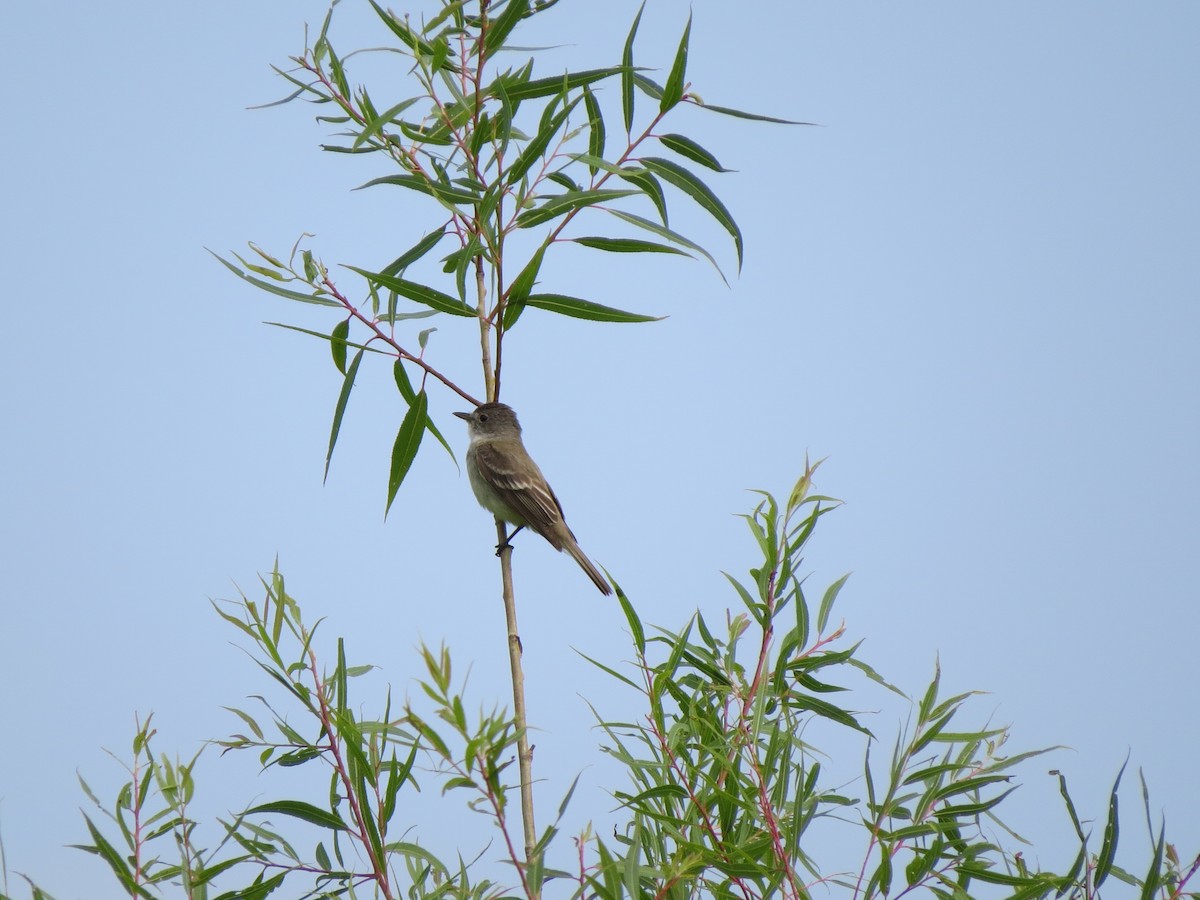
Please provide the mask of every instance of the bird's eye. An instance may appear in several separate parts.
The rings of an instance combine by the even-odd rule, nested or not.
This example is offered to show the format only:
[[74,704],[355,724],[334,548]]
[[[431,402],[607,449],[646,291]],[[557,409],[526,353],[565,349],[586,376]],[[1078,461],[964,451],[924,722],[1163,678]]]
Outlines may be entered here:
[[489,416],[485,413],[480,413],[478,416],[479,421],[487,421]]

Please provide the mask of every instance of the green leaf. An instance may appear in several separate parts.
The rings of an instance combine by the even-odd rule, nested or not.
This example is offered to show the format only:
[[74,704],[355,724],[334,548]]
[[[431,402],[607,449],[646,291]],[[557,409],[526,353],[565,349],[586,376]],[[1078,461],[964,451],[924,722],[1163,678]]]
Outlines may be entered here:
[[[242,863],[255,858],[253,855],[247,855],[232,857],[201,869],[192,875],[193,884],[197,886],[211,883],[218,875]],[[195,891],[194,896],[203,897],[203,892]],[[178,876],[173,874],[172,879]],[[160,880],[161,876],[155,880]]]
[[561,169],[547,174],[547,179],[554,183],[558,184],[568,190],[578,191],[584,189]]
[[346,340],[348,336],[350,319],[346,319],[339,322],[335,325],[330,337],[330,346],[332,358],[337,369],[344,375],[346,370],[347,347]]
[[689,795],[684,788],[676,784],[662,784],[649,788],[635,796],[626,796],[620,806],[627,807],[639,807],[648,808],[646,801],[665,797],[675,799],[686,799]]
[[606,211],[624,221],[642,228],[676,243],[694,250],[704,256],[716,269],[724,282],[728,283],[714,257],[702,247],[678,233],[666,227],[634,214],[613,208],[607,208]]
[[356,136],[351,146],[356,149],[376,135],[403,111],[416,103],[419,98],[414,97],[400,102],[367,122],[360,133]]
[[376,147],[351,148],[338,145],[334,145],[320,144],[319,149],[325,152],[348,154],[366,154],[378,152],[380,148]]
[[[398,38],[416,54],[432,57],[436,51],[433,45],[416,35],[405,22],[397,18],[373,1],[369,2],[380,18],[394,34]],[[457,73],[458,69],[452,65],[444,64],[444,67]]]
[[[416,392],[413,388],[403,364],[403,359],[396,358],[393,368],[394,378],[399,391],[406,402],[412,405],[416,399]],[[434,437],[443,447],[457,466],[457,459],[451,447],[427,413],[426,418],[426,427]]]
[[1069,794],[1065,777],[1059,770],[1052,770],[1049,774],[1057,776],[1059,783],[1059,787],[1060,793],[1064,800],[1069,815],[1072,821],[1076,834],[1080,842],[1086,847],[1086,837],[1084,833],[1072,799]]
[[739,272],[743,261],[743,239],[739,228],[726,207],[706,185],[690,171],[669,160],[655,157],[648,157],[641,160],[642,164],[687,194],[714,217],[721,226],[727,230],[733,239],[738,259]]
[[664,146],[686,158],[698,163],[718,172],[728,172],[733,171],[723,167],[715,157],[703,147],[691,139],[679,134],[669,133],[659,136],[659,140]]
[[388,778],[382,810],[384,822],[390,821],[394,813],[396,802],[400,787],[409,781],[420,743],[414,742],[407,760],[403,764],[399,764],[394,750],[392,760],[388,770]]
[[510,285],[505,297],[504,327],[506,331],[515,325],[536,282],[537,275],[544,257],[546,245],[542,244]]
[[660,321],[663,317],[648,316],[624,311],[582,299],[556,294],[533,294],[526,299],[525,305],[572,317],[594,321],[625,323]]
[[610,67],[601,69],[588,70],[513,84],[506,84],[505,89],[510,100],[516,102],[559,94],[565,90],[573,90],[625,72],[623,67]]
[[433,31],[446,19],[452,15],[454,15],[457,22],[461,22],[461,10],[466,4],[467,0],[452,0],[443,4],[442,9],[431,18],[424,23],[422,30],[423,34],[428,34]]
[[609,252],[630,253],[652,252],[673,254],[686,256],[692,258],[690,254],[671,246],[654,242],[627,238],[616,238],[593,236],[583,236],[571,240],[584,246]]
[[654,99],[661,101],[664,94],[664,88],[648,77],[635,72],[633,78],[635,86]]
[[103,835],[88,816],[84,815],[85,821],[94,844],[90,846],[86,845],[71,845],[98,855],[108,863],[114,874],[127,892],[132,896],[138,896],[150,898],[154,896],[138,885],[135,880],[135,874],[130,868],[126,860],[121,854]]
[[235,265],[209,250],[210,254],[241,279],[267,292],[290,299],[322,306],[340,306],[341,304],[334,300],[314,294],[308,294],[287,289],[248,275]]
[[1012,776],[994,775],[985,775],[965,779],[961,781],[953,782],[938,789],[933,793],[933,799],[937,801],[945,801],[950,797],[965,793],[973,792],[992,784],[1011,781]]
[[302,801],[288,800],[282,800],[259,805],[247,810],[245,815],[256,814],[278,813],[302,820],[316,825],[334,830],[346,830],[347,826],[336,814]]
[[643,0],[630,29],[624,47],[622,59],[622,74],[621,85],[622,105],[626,133],[632,132],[634,111],[634,90],[633,45],[644,8]]
[[746,112],[721,106],[703,103],[697,100],[696,104],[705,109],[721,114],[748,120],[761,121],[779,124],[800,125],[815,126],[815,123],[789,120]]
[[690,38],[690,33],[692,18],[690,14],[666,83],[663,89],[663,94],[660,104],[660,112],[665,113],[678,104],[683,95]]
[[[586,110],[588,114],[589,138],[589,154],[594,157],[603,158],[606,138],[604,121],[599,104],[590,88],[585,85],[583,90]],[[589,168],[592,175],[596,174],[597,168],[593,166]]]
[[359,350],[354,357],[346,373],[336,405],[335,410],[325,464],[323,484],[327,479],[332,454],[338,438],[342,421],[349,397],[354,385],[357,372],[363,356],[364,350]]
[[343,97],[350,97],[352,92],[345,74],[343,64],[330,45],[326,42],[328,61],[330,76],[332,80],[338,88]]
[[[313,92],[311,88],[307,85],[303,85],[294,92],[278,100],[265,103],[248,106],[247,110],[258,110],[286,104],[297,98],[302,94],[308,92]],[[286,79],[286,74],[275,68],[276,73],[283,75]]]
[[235,714],[245,722],[259,741],[264,740],[264,734],[261,728],[253,718],[243,711],[232,707],[222,707]]
[[505,176],[508,184],[514,184],[521,179],[538,160],[542,157],[549,145],[582,97],[577,97],[546,122],[542,123],[537,134],[524,148]]
[[1118,790],[1122,776],[1128,762],[1127,757],[1115,780],[1110,796],[1108,813],[1101,848],[1097,858],[1094,885],[1098,889],[1108,876],[1112,869],[1119,837]]
[[489,22],[486,34],[484,38],[484,56],[491,56],[503,47],[504,42],[523,17],[529,15],[529,0],[509,0],[503,11],[496,19]]
[[417,395],[401,423],[393,449],[389,479],[387,503],[385,509],[385,519],[400,486],[415,457],[425,430],[428,398],[423,389]]
[[[263,324],[266,324],[308,335],[327,341],[333,341],[332,335],[284,323],[268,321]],[[384,355],[390,355],[381,350],[351,341],[344,340],[346,347]]]
[[[403,135],[412,141],[437,146],[450,146],[454,141],[448,126],[443,123],[427,126],[415,125],[401,120],[397,125]],[[363,151],[350,151],[354,152],[365,152]]]
[[1142,886],[1141,900],[1151,900],[1158,895],[1158,889],[1165,882],[1161,871],[1165,844],[1165,820],[1160,827],[1158,837],[1154,844],[1154,853],[1150,867]]
[[668,224],[668,216],[664,192],[660,183],[649,171],[641,168],[626,167],[616,172],[622,179],[639,187],[655,206],[660,216],[661,221],[664,226]]
[[848,572],[827,588],[820,605],[817,622],[818,628],[818,633],[824,633],[835,599],[850,576]]
[[456,298],[425,285],[381,273],[373,273],[350,265],[349,269],[361,275],[374,285],[391,290],[404,297],[442,312],[465,317],[476,317],[476,311]]
[[[434,197],[453,210],[458,205],[466,205],[473,206],[481,201],[482,197],[479,193],[451,185],[445,182],[414,175],[402,174],[375,178],[353,189],[361,190],[378,185],[394,185],[407,188]],[[428,143],[428,137],[421,138]]]
[[832,704],[808,695],[792,692],[787,699],[788,705],[798,709],[811,711],[817,715],[851,728],[869,736],[871,732],[863,726],[848,712]]
[[321,752],[314,747],[293,750],[281,755],[275,760],[275,764],[285,768],[301,766],[314,759],[321,758]]
[[[576,650],[579,655],[593,665],[615,678],[636,690],[642,690],[641,686],[619,672]],[[621,597],[618,591],[618,599]],[[644,648],[644,636],[642,642]]]
[[542,204],[521,214],[517,220],[517,226],[525,228],[533,227],[584,207],[613,200],[632,195],[637,192],[626,190],[599,189],[583,191],[569,191],[546,198]]
[[388,275],[397,275],[403,272],[408,266],[428,253],[445,235],[445,226],[427,234],[411,248],[402,254],[381,270],[381,274]]

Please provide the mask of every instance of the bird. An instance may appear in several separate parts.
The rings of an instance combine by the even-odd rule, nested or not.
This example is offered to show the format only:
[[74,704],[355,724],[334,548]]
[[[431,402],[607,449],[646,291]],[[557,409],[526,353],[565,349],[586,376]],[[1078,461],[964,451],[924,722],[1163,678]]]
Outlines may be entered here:
[[521,436],[521,428],[514,410],[505,403],[492,402],[479,405],[474,411],[453,413],[467,422],[470,442],[466,457],[468,476],[478,503],[501,520],[517,527],[508,540],[523,528],[528,527],[543,537],[557,550],[567,552],[585,572],[603,595],[611,595],[612,589],[602,574],[583,551],[565,521],[562,506],[539,468],[525,448]]

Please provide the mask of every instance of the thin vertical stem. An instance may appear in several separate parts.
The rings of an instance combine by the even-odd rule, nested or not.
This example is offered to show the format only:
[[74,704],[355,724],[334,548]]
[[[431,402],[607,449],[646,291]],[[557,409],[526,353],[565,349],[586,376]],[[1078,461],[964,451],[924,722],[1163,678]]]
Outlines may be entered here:
[[[524,833],[526,868],[532,862],[537,839],[533,805],[532,772],[533,750],[529,744],[522,661],[523,648],[519,633],[513,587],[511,561],[512,548],[508,541],[506,525],[502,521],[496,520],[497,534],[501,548],[500,557],[509,654],[514,704],[514,716],[518,733],[517,740],[521,804]],[[530,880],[528,884],[531,898],[540,896],[540,884]]]
[[490,338],[491,326],[488,318],[486,303],[487,294],[484,261],[482,256],[476,256],[475,260],[477,297],[477,307],[480,331],[481,353],[482,366],[485,382],[485,396],[488,402],[494,402],[498,399],[496,393],[496,381],[493,373]]

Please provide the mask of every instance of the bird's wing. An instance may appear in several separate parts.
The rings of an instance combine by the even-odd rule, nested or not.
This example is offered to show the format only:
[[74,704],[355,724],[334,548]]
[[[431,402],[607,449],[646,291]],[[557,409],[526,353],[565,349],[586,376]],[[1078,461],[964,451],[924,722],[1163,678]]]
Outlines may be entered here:
[[537,466],[520,445],[500,451],[486,441],[475,448],[475,460],[481,476],[490,484],[508,507],[524,519],[526,525],[542,536],[558,550],[564,549],[558,533],[557,525],[564,521],[560,503]]

